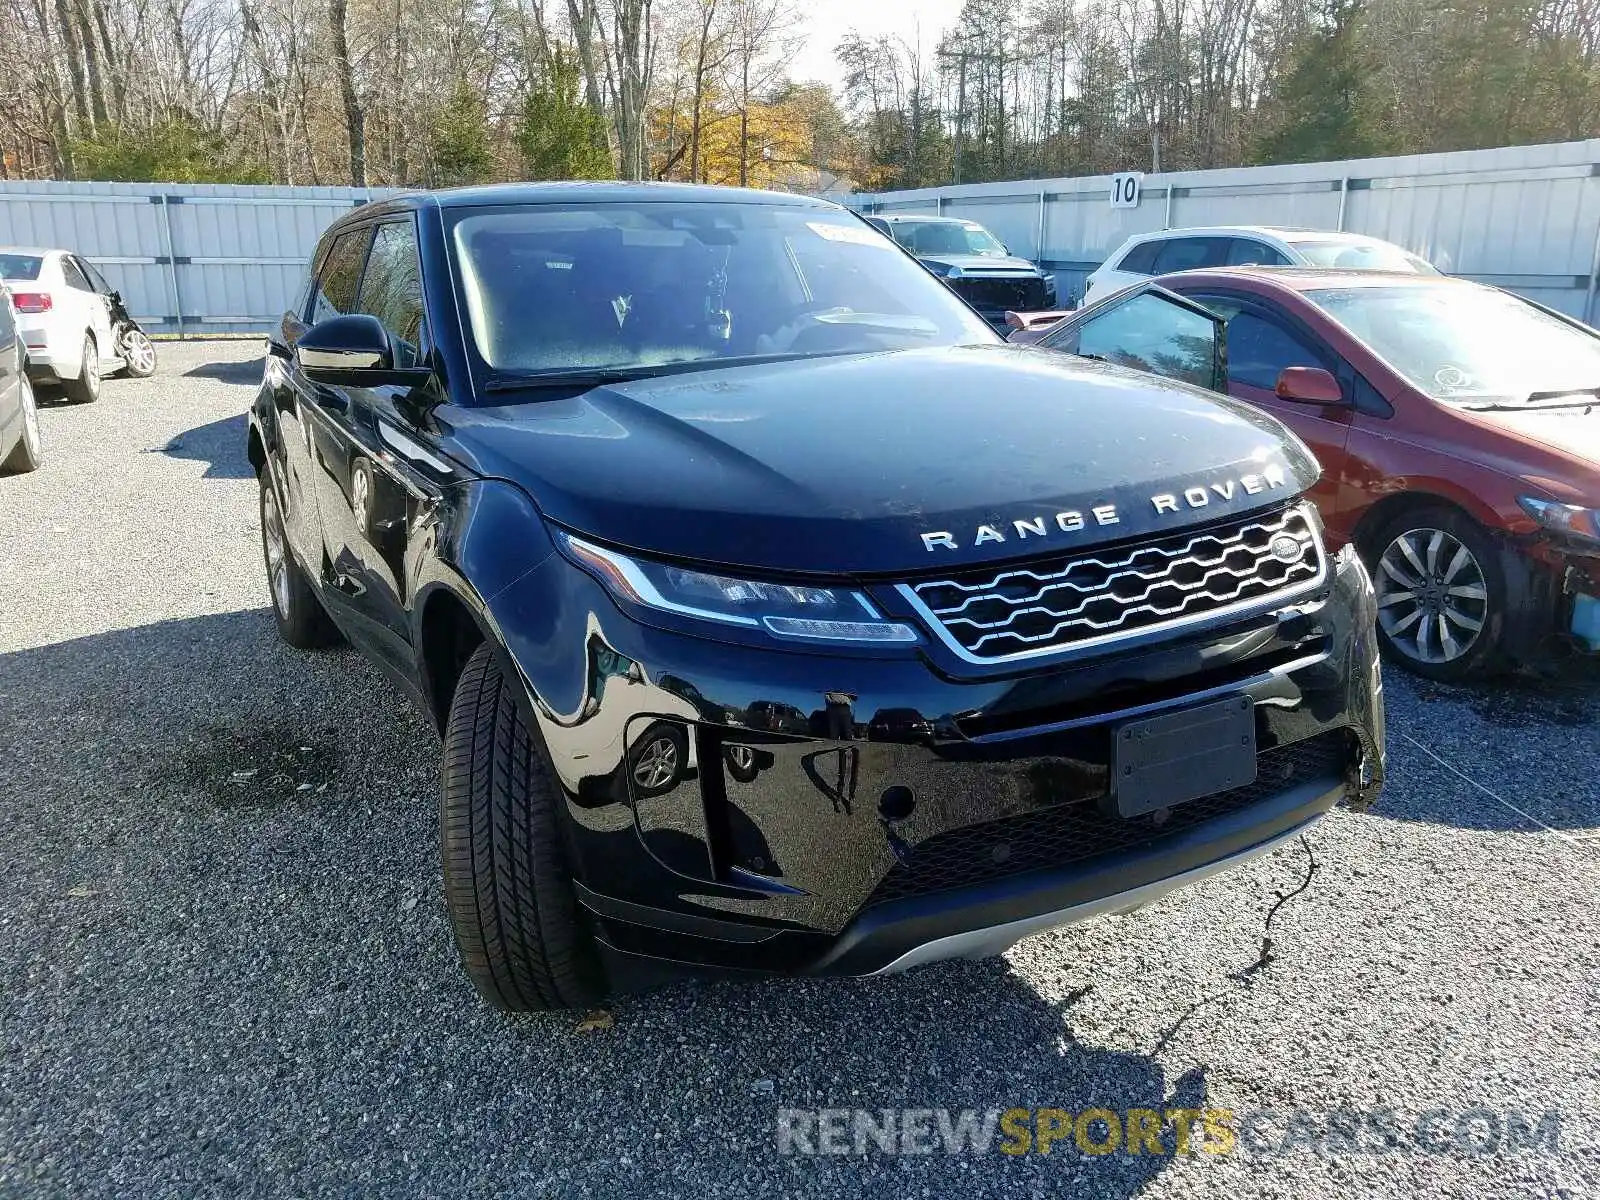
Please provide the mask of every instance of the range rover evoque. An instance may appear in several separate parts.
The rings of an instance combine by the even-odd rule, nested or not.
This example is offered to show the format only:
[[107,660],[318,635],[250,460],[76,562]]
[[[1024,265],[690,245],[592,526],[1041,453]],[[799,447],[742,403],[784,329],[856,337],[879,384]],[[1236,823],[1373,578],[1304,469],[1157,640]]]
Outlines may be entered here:
[[[861,219],[833,204],[786,195],[674,185],[552,184],[403,195],[352,211],[322,237],[304,296],[273,334],[249,428],[273,613],[291,646],[352,641],[424,706],[443,735],[442,854],[447,905],[465,970],[487,1000],[512,1011],[576,1006],[689,969],[863,975],[944,957],[995,954],[1028,933],[1140,903],[1293,838],[1341,799],[1364,808],[1382,786],[1384,743],[1371,584],[1353,553],[1327,554],[1307,492],[1318,466],[1274,418],[1183,383],[1004,343],[971,310]],[[1156,290],[1179,334],[1165,342],[1220,372],[1221,323],[1197,304]]]

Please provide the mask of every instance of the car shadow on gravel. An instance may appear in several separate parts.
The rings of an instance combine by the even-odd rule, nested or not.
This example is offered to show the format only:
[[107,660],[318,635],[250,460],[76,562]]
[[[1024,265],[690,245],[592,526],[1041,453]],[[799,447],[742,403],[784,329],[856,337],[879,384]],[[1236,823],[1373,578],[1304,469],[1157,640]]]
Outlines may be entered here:
[[185,377],[200,378],[240,384],[259,384],[263,378],[264,357],[258,356],[244,361],[222,360],[203,363],[182,372]]
[[168,441],[157,451],[175,459],[208,463],[202,477],[208,479],[247,479],[253,477],[253,470],[248,461],[245,451],[248,424],[246,415],[242,413],[184,431]]
[[[167,1164],[189,1177],[255,1160],[264,1139],[288,1153],[302,1195],[336,1190],[350,1163],[371,1163],[382,1180],[403,1169],[447,1176],[463,1163],[462,1127],[472,1128],[472,1178],[535,1178],[565,1163],[611,1196],[661,1194],[650,1186],[694,1164],[706,1179],[748,1179],[752,1195],[841,1190],[865,1175],[900,1195],[913,1180],[935,1195],[972,1195],[979,1171],[1009,1193],[1133,1197],[1173,1163],[1177,1137],[1166,1112],[1208,1106],[1204,1069],[1169,1078],[1156,1047],[1111,1046],[1115,1033],[1073,1026],[1085,986],[1050,999],[998,960],[944,963],[881,979],[685,981],[617,1001],[611,1030],[578,1037],[575,1013],[505,1018],[474,995],[459,966],[443,903],[437,856],[438,745],[424,720],[354,653],[296,654],[279,645],[269,611],[260,609],[161,622],[0,655],[0,743],[31,747],[9,769],[0,825],[20,920],[0,924],[0,974],[22,982],[0,996],[0,1015],[23,1053],[0,1067],[0,1092],[23,1097],[19,1118],[61,1172],[109,1170],[109,1162]],[[777,1142],[781,1111],[827,1109],[973,1111],[981,1129],[991,1111],[1052,1109],[1053,1150],[1040,1155],[1031,1112],[967,1152],[947,1153],[936,1114],[911,1115],[916,1151],[889,1155],[880,1138],[905,1151],[903,1117],[892,1135],[844,1126],[848,1153],[802,1153],[823,1147],[801,1118],[786,1155]],[[1129,1108],[1155,1113],[1162,1153],[1126,1151]],[[117,1137],[79,1135],[87,1090]],[[146,1057],[105,1049],[138,1042]]]

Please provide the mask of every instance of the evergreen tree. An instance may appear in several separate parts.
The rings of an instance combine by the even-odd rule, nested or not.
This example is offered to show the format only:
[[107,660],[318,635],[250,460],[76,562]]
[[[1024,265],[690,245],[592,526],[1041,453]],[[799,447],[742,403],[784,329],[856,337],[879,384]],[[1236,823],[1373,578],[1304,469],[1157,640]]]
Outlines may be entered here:
[[439,111],[434,119],[430,142],[434,178],[437,186],[459,186],[484,181],[494,177],[495,162],[489,139],[486,105],[480,92],[463,79],[457,82],[449,100]]
[[1278,124],[1256,140],[1251,157],[1258,163],[1329,161],[1388,153],[1392,144],[1391,117],[1376,86],[1377,68],[1365,44],[1363,21],[1366,0],[1322,0],[1314,24],[1297,39],[1286,73],[1274,97],[1283,114]]
[[571,57],[558,51],[552,54],[547,70],[525,99],[516,137],[530,179],[614,179],[615,167],[607,140],[604,116],[580,98],[581,78],[577,62]]

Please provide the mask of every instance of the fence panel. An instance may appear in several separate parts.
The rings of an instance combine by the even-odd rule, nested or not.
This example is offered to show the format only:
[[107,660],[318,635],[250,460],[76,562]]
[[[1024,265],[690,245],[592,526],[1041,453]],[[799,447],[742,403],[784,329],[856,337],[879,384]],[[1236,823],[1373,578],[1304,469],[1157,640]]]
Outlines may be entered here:
[[328,224],[355,205],[388,193],[379,189],[250,187],[221,185],[0,182],[0,244],[70,248],[95,264],[122,294],[132,314],[152,333],[213,333],[262,331],[274,323],[297,295],[317,239]]
[[1445,271],[1513,290],[1592,322],[1597,318],[1596,273],[1600,266],[1600,139],[1560,144],[1350,161],[1146,175],[1138,208],[1110,207],[1110,176],[972,185],[844,197],[842,201],[864,212],[924,212],[967,217],[989,225],[1012,249],[1040,262],[1056,275],[1059,294],[1070,300],[1081,296],[1085,277],[1131,234],[1205,225],[1258,225],[1352,231],[1384,238],[1428,258]]

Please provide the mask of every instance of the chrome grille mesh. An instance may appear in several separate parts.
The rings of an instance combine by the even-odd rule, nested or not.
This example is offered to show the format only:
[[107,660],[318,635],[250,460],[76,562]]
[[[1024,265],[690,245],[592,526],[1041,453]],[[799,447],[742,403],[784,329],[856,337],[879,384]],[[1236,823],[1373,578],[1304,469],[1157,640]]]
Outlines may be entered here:
[[[1310,512],[1300,504],[1273,514],[1257,515],[1199,532],[1186,532],[1099,553],[1046,560],[1004,570],[967,573],[952,578],[902,585],[901,590],[948,645],[968,661],[995,662],[1105,643],[1201,619],[1265,606],[1320,583],[1327,573],[1323,552]],[[1299,544],[1297,556],[1275,554],[1272,547],[1285,534]]]

